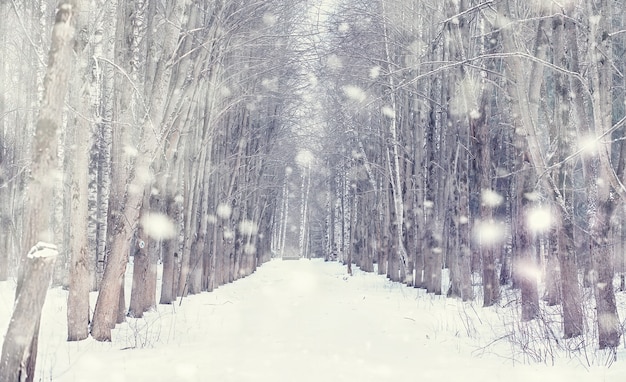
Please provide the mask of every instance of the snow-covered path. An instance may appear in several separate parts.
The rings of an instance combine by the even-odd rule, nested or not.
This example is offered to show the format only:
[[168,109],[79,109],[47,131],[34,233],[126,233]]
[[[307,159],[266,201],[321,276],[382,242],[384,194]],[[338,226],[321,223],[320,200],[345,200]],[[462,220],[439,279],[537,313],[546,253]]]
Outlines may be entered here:
[[[342,265],[315,260],[284,261],[275,260],[260,267],[255,274],[215,291],[185,298],[180,306],[161,306],[143,319],[130,321],[115,330],[113,343],[103,344],[90,340],[79,343],[65,343],[64,304],[65,292],[57,289],[51,291],[44,311],[37,379],[45,381],[219,381],[397,381],[401,380],[442,381],[460,380],[469,381],[610,381],[623,379],[625,368],[620,361],[610,369],[593,368],[589,372],[579,362],[569,361],[560,366],[522,365],[500,354],[498,350],[507,351],[506,343],[481,351],[481,346],[491,341],[488,333],[499,324],[496,313],[449,299],[426,295],[422,291],[389,282],[382,277],[357,271],[356,276],[348,277]],[[0,288],[0,307],[5,305],[9,288]],[[8,315],[2,312],[0,316],[0,330],[5,331]]]

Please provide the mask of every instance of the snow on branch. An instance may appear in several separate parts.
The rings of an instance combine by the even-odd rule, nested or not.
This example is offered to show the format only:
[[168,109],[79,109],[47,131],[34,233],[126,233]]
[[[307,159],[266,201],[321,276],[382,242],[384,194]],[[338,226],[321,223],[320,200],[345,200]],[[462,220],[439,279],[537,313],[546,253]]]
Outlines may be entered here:
[[28,257],[33,259],[36,258],[49,258],[54,259],[58,254],[58,250],[56,245],[40,241],[35,245],[31,248],[27,255]]

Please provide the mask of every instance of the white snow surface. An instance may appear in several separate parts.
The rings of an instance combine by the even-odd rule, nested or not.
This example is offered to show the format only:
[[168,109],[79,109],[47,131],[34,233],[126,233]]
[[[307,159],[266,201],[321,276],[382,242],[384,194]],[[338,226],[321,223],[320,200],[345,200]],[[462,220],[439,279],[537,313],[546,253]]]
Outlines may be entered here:
[[[223,286],[212,292],[188,297],[174,305],[161,305],[141,319],[131,319],[114,329],[112,343],[99,343],[91,339],[72,343],[66,342],[66,291],[56,288],[50,290],[43,310],[36,381],[223,381],[378,381],[544,381],[559,382],[623,380],[626,373],[626,351],[618,350],[618,361],[609,366],[589,364],[584,356],[557,358],[555,364],[523,362],[526,357],[502,338],[510,310],[503,308],[482,308],[479,303],[464,303],[454,299],[430,295],[421,290],[390,282],[384,277],[355,270],[354,276],[347,276],[345,267],[337,263],[318,260],[278,260],[263,264],[253,275]],[[0,282],[0,331],[5,334],[13,304],[14,281]]]

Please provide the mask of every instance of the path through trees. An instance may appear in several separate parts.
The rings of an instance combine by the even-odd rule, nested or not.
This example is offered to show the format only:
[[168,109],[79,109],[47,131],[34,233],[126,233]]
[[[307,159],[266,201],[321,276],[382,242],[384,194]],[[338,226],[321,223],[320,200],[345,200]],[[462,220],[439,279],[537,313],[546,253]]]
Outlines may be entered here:
[[[556,340],[592,337],[600,349],[616,350],[623,330],[614,293],[626,290],[626,285],[612,285],[618,275],[624,280],[624,223],[626,150],[625,63],[626,39],[623,1],[565,2],[465,0],[341,0],[333,3],[302,1],[235,2],[104,0],[72,2],[81,11],[73,46],[75,61],[60,125],[45,139],[56,148],[51,159],[60,171],[51,171],[46,191],[28,186],[39,146],[31,144],[44,87],[45,59],[56,1],[33,3],[18,1],[1,3],[0,48],[0,146],[0,280],[14,277],[30,236],[27,196],[43,191],[50,200],[41,219],[60,252],[52,282],[70,289],[68,339],[109,341],[114,325],[190,295],[212,290],[246,276],[277,254],[298,253],[303,257],[322,257],[383,274],[388,278],[431,293],[498,307],[504,290],[520,291],[521,322],[538,321],[553,306],[559,307],[558,319],[546,323]],[[122,282],[131,263],[134,283],[127,291]],[[88,290],[99,292],[96,305],[89,307]],[[158,265],[163,264],[163,278],[157,280]]]

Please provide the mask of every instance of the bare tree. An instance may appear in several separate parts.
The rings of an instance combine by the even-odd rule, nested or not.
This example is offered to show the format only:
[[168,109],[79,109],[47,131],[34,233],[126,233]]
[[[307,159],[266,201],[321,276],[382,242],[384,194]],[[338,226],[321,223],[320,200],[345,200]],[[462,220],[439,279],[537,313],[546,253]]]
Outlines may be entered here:
[[[125,194],[124,211],[124,219],[118,218],[115,227],[109,231],[112,238],[110,250],[94,314],[92,326],[92,335],[96,340],[105,341],[111,341],[111,331],[117,320],[121,299],[120,300],[125,271],[135,226],[139,221],[139,215],[144,198],[144,191],[150,189],[152,181],[152,175],[151,164],[164,136],[163,128],[161,124],[163,111],[171,75],[171,62],[175,57],[179,32],[178,26],[184,10],[184,4],[172,3],[168,9],[168,14],[164,16],[172,21],[164,25],[163,44],[161,53],[164,60],[159,61],[151,87],[149,103],[150,108],[145,120],[142,131],[142,143],[139,147],[132,178]],[[134,241],[137,246],[146,245],[147,237],[143,236]]]
[[[23,247],[33,243],[42,242],[39,246],[57,249],[52,243],[55,241],[50,224],[50,207],[55,204],[54,191],[61,172],[57,164],[57,135],[60,130],[65,97],[67,92],[72,61],[72,45],[75,31],[74,26],[77,16],[73,3],[62,1],[57,6],[52,32],[48,64],[44,84],[44,91],[36,126],[32,149],[32,160],[26,196],[25,222],[23,236]],[[1,376],[3,380],[28,381],[34,380],[39,328],[39,318],[45,293],[39,293],[34,299],[31,313],[35,315],[20,335],[25,337],[27,341],[19,341],[22,345],[15,349],[3,349],[1,371],[8,374]],[[21,301],[26,301],[31,297],[21,296],[21,292],[31,290],[25,286],[31,284],[37,284],[37,280],[24,279],[28,276],[35,277],[32,273],[26,273],[25,264],[30,264],[28,255],[23,253],[15,296]],[[40,268],[43,272],[41,281],[42,286],[47,287],[51,274]],[[21,308],[19,303],[15,308]]]
[[[595,180],[588,188],[588,197],[592,246],[592,266],[594,273],[593,278],[597,313],[598,339],[600,349],[619,347],[621,333],[620,322],[618,315],[613,287],[614,271],[614,252],[609,244],[611,220],[617,204],[617,198],[611,194],[617,192],[626,195],[622,181],[626,164],[626,146],[621,142],[618,163],[614,166],[611,161],[611,146],[606,144],[599,145],[597,156],[588,159],[589,175]],[[593,125],[596,129],[591,133],[597,137],[603,137],[612,129],[613,123],[612,97],[611,90],[613,71],[612,61],[611,24],[612,12],[609,1],[600,1],[595,4],[588,4],[592,45],[589,49],[590,86],[593,90],[591,97],[593,108]]]

